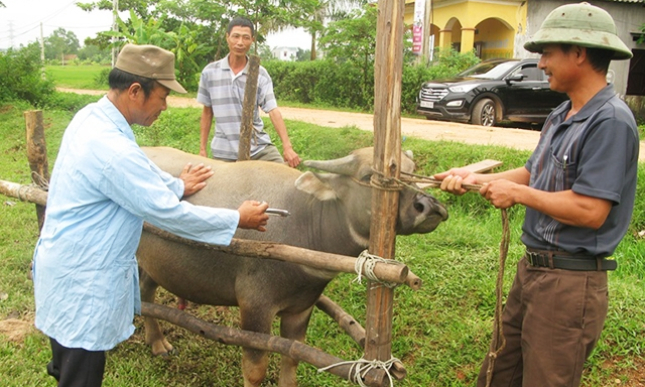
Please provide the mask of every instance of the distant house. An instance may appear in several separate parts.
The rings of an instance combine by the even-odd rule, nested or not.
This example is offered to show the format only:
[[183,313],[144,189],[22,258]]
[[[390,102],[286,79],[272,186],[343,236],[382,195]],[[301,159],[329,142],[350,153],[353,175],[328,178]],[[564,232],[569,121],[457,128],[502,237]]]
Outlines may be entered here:
[[294,47],[288,47],[282,46],[280,47],[275,47],[272,51],[273,57],[279,60],[286,61],[296,61],[297,58],[298,48]]

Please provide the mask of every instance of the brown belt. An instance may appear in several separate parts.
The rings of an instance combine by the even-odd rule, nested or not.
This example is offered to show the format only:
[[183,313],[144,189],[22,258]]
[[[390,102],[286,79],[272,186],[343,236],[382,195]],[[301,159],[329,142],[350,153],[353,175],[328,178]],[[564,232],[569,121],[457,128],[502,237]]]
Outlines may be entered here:
[[602,271],[615,270],[617,266],[616,261],[604,258],[585,255],[575,255],[565,252],[557,251],[539,250],[527,248],[526,250],[525,257],[529,265],[536,267],[548,267],[552,269],[561,269],[579,271]]

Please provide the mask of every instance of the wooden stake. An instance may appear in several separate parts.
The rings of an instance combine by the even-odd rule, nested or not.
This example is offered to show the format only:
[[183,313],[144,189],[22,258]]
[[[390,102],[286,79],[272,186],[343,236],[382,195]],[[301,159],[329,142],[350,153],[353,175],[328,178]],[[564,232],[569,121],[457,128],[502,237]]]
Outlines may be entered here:
[[242,119],[240,131],[240,138],[238,154],[238,161],[250,160],[250,149],[252,137],[254,133],[253,119],[255,110],[257,103],[257,93],[259,72],[260,60],[259,56],[251,55],[249,58],[249,67],[245,89],[242,114]]
[[[41,110],[29,111],[24,112],[26,127],[26,134],[27,156],[31,171],[32,180],[36,185],[41,186],[49,183],[49,174],[45,139],[43,121],[43,115]],[[36,210],[39,228],[39,230],[42,228],[45,216],[45,207],[46,203],[36,205]]]
[[[375,64],[374,155],[374,169],[384,177],[376,179],[377,185],[385,185],[388,178],[399,178],[401,157],[400,110],[402,79],[403,20],[405,2],[394,0],[378,0],[379,12],[377,26],[377,40]],[[370,360],[388,361],[392,358],[391,353],[393,290],[375,282],[370,282],[368,292],[366,326],[366,338],[365,359]],[[398,209],[399,191],[384,189],[375,186],[372,197],[372,219],[369,248],[370,253],[386,259],[394,258],[396,217]]]

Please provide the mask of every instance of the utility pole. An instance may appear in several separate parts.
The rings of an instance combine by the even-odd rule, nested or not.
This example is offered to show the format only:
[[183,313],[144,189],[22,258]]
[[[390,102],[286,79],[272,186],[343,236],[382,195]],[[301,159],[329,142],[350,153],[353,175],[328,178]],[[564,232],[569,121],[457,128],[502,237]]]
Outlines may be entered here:
[[[117,19],[118,11],[118,0],[113,0],[113,22],[112,29],[114,32],[118,31]],[[115,45],[116,41],[116,37],[112,37],[112,68],[114,68],[116,63],[117,54],[117,50]]]
[[431,44],[435,43],[430,38],[432,31],[432,15],[433,11],[432,6],[432,0],[419,0],[426,2],[425,6],[424,15],[424,23],[422,43],[422,53],[423,63],[426,64],[432,60],[433,48]]
[[41,21],[40,26],[40,39],[41,53],[42,73],[42,78],[45,79],[45,55],[44,42],[43,25]]
[[10,45],[9,47],[13,48],[14,42],[13,22],[11,19],[9,22],[9,33]]

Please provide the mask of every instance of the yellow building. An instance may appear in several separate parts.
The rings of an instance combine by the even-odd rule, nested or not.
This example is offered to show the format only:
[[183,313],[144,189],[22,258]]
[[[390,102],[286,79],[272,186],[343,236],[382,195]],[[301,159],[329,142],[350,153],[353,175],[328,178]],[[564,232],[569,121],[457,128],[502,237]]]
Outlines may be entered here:
[[[517,47],[521,48],[525,38],[527,14],[527,1],[517,0],[416,0],[425,2],[424,24],[430,22],[430,29],[424,29],[424,43],[435,48],[453,48],[459,52],[465,53],[474,49],[477,56],[483,59],[492,58],[511,58],[517,56]],[[415,0],[405,0],[405,24],[411,26],[415,23]]]

